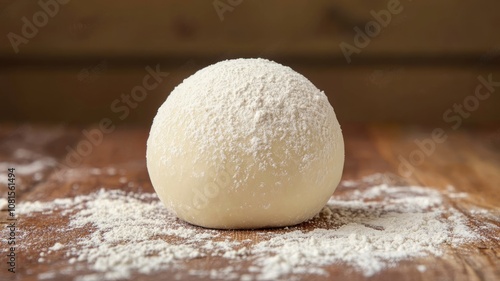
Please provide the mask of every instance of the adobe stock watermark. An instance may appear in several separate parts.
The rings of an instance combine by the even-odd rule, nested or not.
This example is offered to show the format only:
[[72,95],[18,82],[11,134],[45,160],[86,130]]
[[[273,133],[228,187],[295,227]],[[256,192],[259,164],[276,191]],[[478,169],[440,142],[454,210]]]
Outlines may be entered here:
[[394,16],[399,14],[403,11],[403,7],[399,0],[389,0],[385,9],[379,11],[371,10],[370,14],[373,18],[373,20],[367,22],[362,30],[359,26],[353,27],[355,34],[353,40],[353,45],[344,41],[339,44],[339,46],[348,64],[352,62],[351,55],[361,53],[362,49],[366,48],[370,44],[372,39],[379,35],[383,28],[386,28],[391,22]]
[[25,16],[21,18],[23,24],[19,34],[12,32],[7,33],[7,37],[15,53],[19,53],[19,46],[22,44],[28,44],[30,39],[33,39],[39,32],[39,30],[47,25],[49,21],[49,19],[55,17],[59,13],[61,5],[67,4],[71,0],[39,0],[38,3],[40,9],[33,14],[30,19]]
[[[475,88],[474,93],[465,97],[461,103],[456,103],[451,107],[444,111],[442,117],[444,122],[450,124],[451,129],[456,130],[460,128],[464,120],[470,117],[479,107],[481,102],[487,100],[496,90],[496,88],[500,87],[500,81],[494,81],[491,72],[486,78],[480,75],[477,78],[478,82]],[[405,158],[402,154],[398,155],[399,164],[398,169],[398,173],[404,177],[409,177],[413,174],[415,167],[424,163],[426,158],[431,156],[435,152],[437,145],[444,143],[447,140],[448,136],[446,132],[443,128],[435,128],[432,132],[430,137],[421,140],[417,139],[413,142],[416,144],[417,148],[412,151]]]
[[233,12],[235,8],[236,7],[240,5],[243,1],[244,0],[214,0],[212,3],[215,10],[221,22],[224,21],[224,13],[229,12]]
[[94,147],[99,146],[102,142],[105,135],[112,133],[115,129],[116,118],[120,121],[124,120],[130,115],[131,111],[137,108],[141,102],[145,100],[150,92],[158,87],[170,73],[160,71],[160,66],[158,63],[154,68],[149,66],[145,67],[146,73],[142,80],[142,83],[132,88],[129,94],[122,93],[120,97],[112,101],[110,105],[110,111],[116,116],[102,118],[99,122],[97,127],[89,130],[86,129],[82,130],[82,138],[77,144],[72,147],[68,145],[66,148],[67,154],[62,163],[58,163],[56,167],[56,175],[60,175],[61,170],[65,168],[75,168],[82,164],[84,158],[90,155],[93,151]]

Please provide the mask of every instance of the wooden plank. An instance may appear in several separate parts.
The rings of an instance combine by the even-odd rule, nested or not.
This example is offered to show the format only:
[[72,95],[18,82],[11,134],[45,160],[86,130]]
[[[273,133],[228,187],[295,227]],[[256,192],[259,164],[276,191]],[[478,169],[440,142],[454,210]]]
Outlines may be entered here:
[[[300,1],[236,1],[218,1],[223,4],[236,3],[219,17],[212,1],[163,1],[155,0],[139,6],[135,1],[121,1],[120,5],[98,1],[74,1],[58,6],[58,11],[44,23],[42,17],[36,33],[18,46],[18,56],[56,56],[68,58],[94,56],[141,56],[172,57],[186,55],[217,56],[229,50],[239,55],[252,56],[271,46],[275,46],[273,54],[285,56],[326,56],[344,58],[339,45],[343,41],[354,46],[355,27],[365,29],[367,23],[374,20],[371,11],[387,10],[390,2],[385,0],[369,1],[338,1],[334,3],[324,0],[307,3]],[[383,54],[401,55],[412,54],[454,54],[458,56],[465,54],[482,54],[490,50],[498,50],[500,39],[496,34],[500,21],[497,15],[499,1],[489,0],[478,4],[468,1],[393,1],[400,12],[391,15],[391,21],[365,46],[359,44],[363,56]],[[32,21],[33,15],[41,9],[37,1],[12,1],[5,4],[2,10],[2,23],[0,33],[6,35],[12,32],[22,36],[23,16]],[[0,57],[14,55],[14,50],[7,36],[1,36]]]
[[[80,142],[89,140],[82,130],[79,131],[80,140],[70,145],[71,154],[78,156],[79,161],[60,159],[60,169],[55,170],[48,179],[44,182],[37,189],[30,193],[26,200],[43,200],[48,198],[72,197],[82,194],[88,194],[94,192],[96,188],[105,187],[109,189],[118,189],[126,191],[154,193],[145,166],[145,144],[149,132],[142,129],[124,129],[102,135],[102,141],[91,144],[90,153],[81,154],[78,147]],[[84,130],[97,139],[97,127],[88,127]]]
[[[486,136],[491,133],[491,128],[485,131],[443,130],[446,137],[445,141],[440,143],[434,142],[434,149],[431,149],[432,133],[435,128],[431,127],[425,131],[413,129],[404,129],[400,127],[389,128],[385,127],[377,127],[371,130],[375,138],[376,145],[386,161],[390,162],[395,174],[425,186],[431,186],[445,190],[449,184],[460,191],[470,193],[476,203],[494,208],[500,198],[497,189],[499,183],[498,169],[500,161],[500,151],[499,147],[484,145],[489,141]],[[411,166],[412,172],[408,177],[405,172],[410,169],[400,167],[407,166],[404,161],[408,161]],[[424,150],[417,143],[426,143],[430,153],[425,154]],[[424,155],[422,160],[415,156],[412,161],[412,154]]]
[[[72,124],[82,124],[97,123],[103,118],[110,118],[118,124],[136,123],[150,125],[156,111],[176,85],[193,73],[205,66],[196,61],[186,61],[173,66],[159,62],[134,68],[125,68],[107,63],[103,60],[77,68],[61,69],[28,67],[9,70],[0,74],[0,83],[13,94],[4,95],[4,101],[10,105],[0,112],[0,118],[14,121],[19,120],[31,122],[56,122],[63,121]],[[454,110],[454,104],[463,104],[466,97],[474,96],[476,87],[480,84],[477,76],[482,75],[486,80],[489,74],[494,82],[500,81],[500,69],[492,69],[445,67],[403,67],[394,65],[355,67],[319,67],[296,64],[290,66],[311,80],[316,86],[327,94],[341,123],[362,122],[420,123],[444,125],[450,127],[455,121],[444,122],[443,115],[447,110]],[[159,63],[161,71],[171,73],[156,88],[148,92],[147,96],[121,121],[122,111],[113,110],[112,104],[123,95],[130,95],[134,87],[142,84],[143,77],[149,73],[144,69],[148,66],[155,67]],[[498,110],[500,102],[499,88],[494,87],[494,91],[485,101],[481,100],[467,118],[460,118],[466,124],[488,123],[500,121]],[[455,111],[452,116],[459,116]],[[119,101],[120,106],[125,104]]]
[[[498,146],[485,145],[485,136],[490,136],[493,130],[489,128],[481,130],[448,132],[450,138],[436,147],[435,152],[419,165],[415,165],[414,173],[409,178],[398,174],[398,154],[406,155],[415,149],[414,139],[424,139],[433,128],[408,128],[380,126],[347,126],[343,127],[346,144],[346,164],[343,178],[356,186],[341,185],[336,192],[340,197],[355,188],[361,189],[381,183],[404,186],[419,184],[445,192],[448,185],[452,185],[459,191],[467,192],[470,196],[464,200],[453,202],[455,209],[466,211],[472,206],[480,206],[492,212],[493,217],[500,214],[497,190],[500,175],[491,172],[499,167],[500,150]],[[21,200],[41,200],[48,201],[58,198],[87,194],[101,188],[140,192],[152,192],[145,165],[145,143],[148,131],[144,129],[121,128],[103,137],[102,142],[92,147],[92,152],[83,158],[79,164],[64,168],[58,176],[53,173],[24,196]],[[437,258],[431,256],[402,262],[368,279],[376,280],[496,280],[500,275],[500,250],[497,242],[498,234],[485,231],[481,240],[455,248],[449,248],[443,257]],[[20,218],[19,222],[23,227],[23,241],[29,245],[20,254],[19,262],[22,266],[16,276],[25,280],[37,280],[42,273],[57,272],[62,274],[44,276],[44,280],[73,280],[76,275],[93,273],[89,268],[69,264],[64,251],[56,252],[44,261],[39,263],[40,254],[56,243],[69,244],[77,238],[86,236],[93,231],[90,227],[54,234],[53,230],[64,229],[68,223],[68,216],[59,215],[56,209],[53,215],[36,214]],[[57,129],[36,127],[28,131],[31,136],[20,139],[17,134],[7,134],[2,140],[1,152],[26,147],[38,148],[50,155],[56,155],[62,164],[66,164],[59,150],[51,150],[57,139]],[[332,264],[325,269],[338,280],[368,280],[361,272],[353,271],[341,264]],[[134,274],[132,280],[153,280],[178,274],[185,280],[203,280],[204,277],[189,275],[185,269],[173,269],[148,275]],[[186,263],[187,268],[208,269],[227,266],[227,261],[219,257],[210,257],[191,260]],[[270,230],[241,231],[221,231],[222,237],[239,241],[249,239],[254,243],[259,242],[262,233]],[[74,141],[55,145],[60,150],[66,144],[73,148],[78,146],[78,142],[85,139],[80,129],[70,129]],[[309,230],[326,223],[320,218],[295,227],[290,230]],[[330,280],[325,275],[301,275],[296,277],[312,280]],[[251,264],[243,259],[239,263],[244,271]],[[416,264],[427,265],[427,270],[419,273]],[[471,225],[483,223],[471,217]],[[282,233],[289,230],[278,229],[272,231]],[[43,136],[50,140],[38,142]],[[499,221],[490,221],[500,227]],[[370,180],[361,179],[371,175]],[[92,131],[93,127],[88,127],[86,131]],[[6,158],[2,158],[0,163],[4,163]],[[161,237],[168,240],[173,238]]]

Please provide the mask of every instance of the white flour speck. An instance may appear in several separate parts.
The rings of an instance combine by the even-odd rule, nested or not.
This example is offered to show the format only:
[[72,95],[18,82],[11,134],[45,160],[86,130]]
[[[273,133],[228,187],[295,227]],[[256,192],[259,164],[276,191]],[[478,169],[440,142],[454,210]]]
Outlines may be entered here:
[[417,268],[418,271],[421,272],[425,272],[427,269],[428,268],[424,265],[418,265]]
[[58,242],[56,243],[51,247],[47,250],[52,251],[56,251],[60,250],[64,248],[64,245]]

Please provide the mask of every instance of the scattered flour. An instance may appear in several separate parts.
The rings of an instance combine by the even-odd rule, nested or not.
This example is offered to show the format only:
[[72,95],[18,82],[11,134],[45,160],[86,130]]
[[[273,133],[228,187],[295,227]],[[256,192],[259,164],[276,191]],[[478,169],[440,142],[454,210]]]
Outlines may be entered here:
[[46,272],[39,274],[38,275],[38,280],[43,280],[52,279],[56,277],[57,275],[57,273],[53,271],[48,271],[50,272]]
[[[468,226],[466,216],[454,208],[444,208],[444,201],[453,199],[435,190],[421,187],[401,187],[382,184],[361,189],[347,188],[333,196],[324,209],[310,222],[314,227],[309,229],[302,226],[280,229],[254,230],[260,237],[257,241],[237,239],[229,234],[234,232],[210,230],[189,225],[178,220],[166,210],[154,194],[126,193],[122,191],[102,189],[93,194],[45,202],[24,202],[19,205],[20,217],[36,213],[50,215],[56,213],[69,219],[67,226],[60,229],[59,237],[66,237],[64,242],[57,242],[40,256],[39,262],[51,262],[51,252],[61,251],[67,256],[70,268],[63,271],[74,276],[79,274],[78,281],[111,280],[130,278],[139,274],[151,274],[167,270],[174,273],[173,278],[182,279],[189,275],[220,280],[290,280],[293,275],[307,274],[328,275],[325,267],[334,264],[347,265],[366,276],[372,276],[385,269],[397,265],[397,261],[428,256],[442,256],[448,247],[455,247],[470,241],[481,241],[481,235]],[[226,267],[205,269],[189,267],[185,263],[198,258],[224,259]],[[51,279],[51,272],[39,275],[39,279]],[[422,272],[427,270],[426,266],[418,265],[415,269]],[[82,265],[87,275],[79,275]],[[489,228],[499,227],[490,223]],[[32,240],[31,244],[43,242]],[[241,264],[241,259],[250,262]]]
[[0,170],[3,175],[8,168],[15,167],[16,174],[25,175],[31,175],[42,171],[49,168],[56,166],[57,162],[54,158],[48,157],[43,157],[43,158],[35,160],[29,163],[24,164],[4,162],[0,162]]
[[418,265],[417,268],[418,271],[421,272],[425,272],[427,269],[428,268],[424,265]]
[[34,152],[30,151],[26,149],[18,149],[13,152],[13,157],[21,161],[20,164],[18,161],[14,162],[0,162],[0,185],[7,182],[9,178],[8,175],[8,169],[14,167],[15,167],[15,174],[19,176],[31,176],[36,181],[40,181],[43,177],[43,172],[47,171],[48,169],[52,169],[57,166],[57,162],[54,158],[50,157],[42,156]]
[[53,246],[49,248],[49,252],[52,251],[56,251],[60,250],[64,248],[64,245],[58,242],[56,242]]

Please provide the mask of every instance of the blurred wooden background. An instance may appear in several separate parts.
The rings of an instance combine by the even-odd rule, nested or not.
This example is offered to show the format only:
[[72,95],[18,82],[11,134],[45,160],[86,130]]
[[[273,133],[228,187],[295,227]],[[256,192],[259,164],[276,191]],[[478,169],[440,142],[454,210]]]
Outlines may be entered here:
[[[82,124],[94,123],[106,117],[125,123],[149,125],[159,106],[177,84],[200,68],[223,59],[241,57],[265,57],[290,66],[307,77],[328,95],[341,122],[384,122],[410,124],[444,124],[443,113],[475,93],[479,74],[500,82],[500,2],[494,0],[478,1],[386,0],[364,1],[278,1],[223,0],[207,1],[101,1],[57,0],[26,1],[2,0],[0,4],[0,90],[1,100],[0,121]],[[128,95],[134,87],[142,84],[147,65],[171,73],[135,107],[123,121],[110,106],[124,94]],[[390,22],[365,46],[351,56],[352,62],[348,63],[339,46],[343,42],[354,45],[355,27],[362,29],[375,18],[371,11],[377,12],[398,6],[399,13],[391,15]],[[483,101],[463,121],[469,124],[500,122],[500,86],[489,98]],[[28,36],[23,36],[24,17],[36,27]],[[13,48],[12,34],[24,37],[23,43]],[[48,17],[42,6],[53,14]]]

